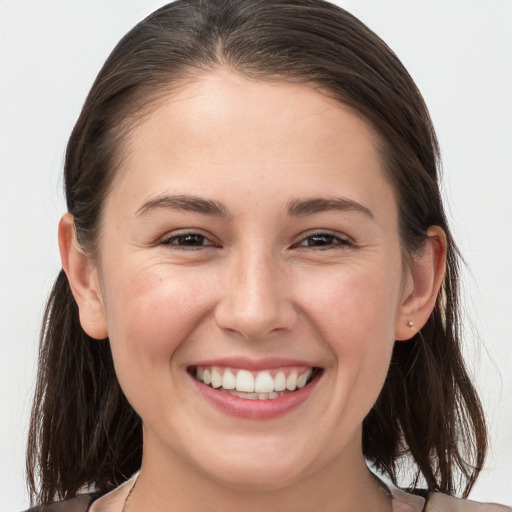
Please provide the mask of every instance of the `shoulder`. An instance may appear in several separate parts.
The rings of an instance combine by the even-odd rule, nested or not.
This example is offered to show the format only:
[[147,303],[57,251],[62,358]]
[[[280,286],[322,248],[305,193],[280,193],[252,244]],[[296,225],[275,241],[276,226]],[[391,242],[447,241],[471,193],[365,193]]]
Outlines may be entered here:
[[26,512],[104,512],[108,510],[122,510],[122,506],[138,475],[138,471],[131,478],[112,490],[106,493],[101,491],[80,494],[68,500],[50,503],[32,508],[25,511]]
[[99,497],[99,493],[93,493],[91,494],[81,494],[71,499],[47,504],[28,509],[26,512],[87,512],[90,506],[95,499]]
[[425,510],[427,512],[512,512],[512,508],[502,505],[490,503],[482,503],[470,500],[457,498],[440,493],[431,493],[428,498]]
[[482,503],[466,499],[461,499],[440,493],[429,493],[423,490],[407,491],[395,488],[390,488],[391,494],[394,500],[394,506],[393,510],[396,512],[417,512],[421,511],[426,512],[512,512],[512,508],[502,505],[491,503]]

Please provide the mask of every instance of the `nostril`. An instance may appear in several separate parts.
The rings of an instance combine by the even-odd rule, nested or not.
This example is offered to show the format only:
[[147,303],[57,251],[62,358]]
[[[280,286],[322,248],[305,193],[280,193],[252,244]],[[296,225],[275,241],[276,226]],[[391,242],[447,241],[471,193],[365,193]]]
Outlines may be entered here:
[[227,334],[234,337],[238,336],[249,341],[259,341],[267,339],[271,335],[291,330],[294,326],[297,319],[297,315],[293,307],[289,304],[284,302],[279,304],[270,304],[266,307],[258,307],[254,304],[250,306],[244,307],[241,305],[236,306],[225,304],[218,308],[215,314],[215,320],[217,325]]

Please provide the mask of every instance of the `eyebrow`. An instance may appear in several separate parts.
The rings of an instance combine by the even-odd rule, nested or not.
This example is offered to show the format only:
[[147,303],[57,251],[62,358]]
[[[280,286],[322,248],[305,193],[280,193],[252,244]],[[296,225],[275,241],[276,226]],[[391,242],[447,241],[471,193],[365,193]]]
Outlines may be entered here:
[[[163,195],[147,201],[137,210],[137,215],[142,215],[149,211],[157,209],[171,209],[194,212],[206,215],[226,218],[230,216],[226,207],[220,202],[191,195]],[[288,203],[287,212],[288,216],[306,216],[329,211],[358,211],[373,219],[374,217],[371,211],[366,207],[352,200],[341,197],[329,197],[325,198],[319,198],[299,199],[293,200]]]
[[355,211],[360,212],[372,219],[374,218],[373,213],[366,207],[361,204],[349,199],[341,197],[329,197],[325,198],[321,198],[299,199],[291,201],[288,205],[287,211],[289,216],[305,216],[330,211]]
[[137,210],[137,215],[143,215],[149,211],[162,208],[196,212],[201,214],[222,217],[228,217],[228,212],[224,205],[218,202],[191,195],[163,195],[147,201]]

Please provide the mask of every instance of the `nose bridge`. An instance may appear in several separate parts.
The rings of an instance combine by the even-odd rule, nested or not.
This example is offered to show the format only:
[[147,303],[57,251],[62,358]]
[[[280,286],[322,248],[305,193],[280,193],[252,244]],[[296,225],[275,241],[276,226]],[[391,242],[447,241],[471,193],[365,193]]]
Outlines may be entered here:
[[263,244],[253,243],[248,243],[244,249],[237,252],[232,259],[229,271],[229,277],[222,303],[219,308],[217,321],[222,328],[238,332],[244,337],[250,339],[259,339],[275,330],[290,327],[294,317],[293,306],[285,294],[285,271],[278,256],[268,247]]

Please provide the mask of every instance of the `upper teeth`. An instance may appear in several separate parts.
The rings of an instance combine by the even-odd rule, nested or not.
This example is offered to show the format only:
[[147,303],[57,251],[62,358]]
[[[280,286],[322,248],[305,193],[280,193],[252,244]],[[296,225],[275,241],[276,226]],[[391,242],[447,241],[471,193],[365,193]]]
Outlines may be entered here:
[[196,367],[196,378],[205,384],[210,385],[214,388],[218,388],[222,387],[226,390],[236,390],[241,392],[254,393],[267,393],[285,391],[285,390],[292,391],[305,386],[312,373],[312,368],[292,368],[275,371],[266,370],[257,372],[253,372],[241,369],[237,370],[233,369],[213,366],[214,367]]

